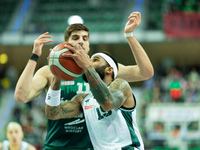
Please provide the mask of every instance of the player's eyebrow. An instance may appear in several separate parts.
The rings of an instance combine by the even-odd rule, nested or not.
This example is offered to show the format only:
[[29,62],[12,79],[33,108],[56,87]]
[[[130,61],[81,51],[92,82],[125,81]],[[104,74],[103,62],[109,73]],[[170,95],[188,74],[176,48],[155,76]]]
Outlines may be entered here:
[[100,57],[98,56],[94,56],[90,59],[92,60],[93,59],[98,59],[99,61]]
[[73,34],[72,37],[75,36],[81,36],[78,34]]
[[96,58],[100,59],[99,56],[95,56],[91,58]]

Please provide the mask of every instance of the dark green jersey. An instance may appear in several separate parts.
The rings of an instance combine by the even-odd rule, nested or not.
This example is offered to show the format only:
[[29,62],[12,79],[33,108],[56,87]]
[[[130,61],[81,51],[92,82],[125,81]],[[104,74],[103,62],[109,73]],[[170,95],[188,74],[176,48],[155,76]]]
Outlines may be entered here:
[[[45,147],[50,149],[56,147],[54,148],[69,149],[73,149],[90,148],[92,147],[86,125],[84,115],[82,114],[80,115],[70,119],[48,120],[47,125],[47,134],[45,142]],[[90,89],[89,84],[85,82],[81,77],[78,78],[72,81],[62,81],[61,86],[61,101],[69,100],[77,94],[82,93],[89,93]]]

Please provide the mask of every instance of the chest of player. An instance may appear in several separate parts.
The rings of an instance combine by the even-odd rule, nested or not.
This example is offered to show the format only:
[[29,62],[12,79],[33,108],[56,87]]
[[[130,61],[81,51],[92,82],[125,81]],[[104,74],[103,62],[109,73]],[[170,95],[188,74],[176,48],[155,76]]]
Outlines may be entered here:
[[83,77],[80,77],[76,79],[71,81],[66,81],[62,80],[61,84],[60,88],[61,86],[61,99],[64,100],[69,100],[73,97],[78,94],[90,93],[90,88],[89,83],[85,82],[82,78]]
[[83,100],[82,105],[84,112],[85,116],[87,116],[87,118],[91,119],[98,122],[99,121],[103,121],[111,119],[112,117],[115,113],[115,111],[113,110],[108,111],[104,111],[102,108],[93,96],[91,94],[89,95]]

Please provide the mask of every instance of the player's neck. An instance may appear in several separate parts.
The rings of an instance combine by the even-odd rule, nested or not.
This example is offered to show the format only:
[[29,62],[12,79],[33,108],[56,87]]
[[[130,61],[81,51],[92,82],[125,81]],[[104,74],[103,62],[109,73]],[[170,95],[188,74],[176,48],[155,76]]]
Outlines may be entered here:
[[111,84],[112,80],[107,78],[104,78],[103,82],[108,86]]
[[9,149],[10,150],[20,150],[21,146],[21,144],[10,144]]

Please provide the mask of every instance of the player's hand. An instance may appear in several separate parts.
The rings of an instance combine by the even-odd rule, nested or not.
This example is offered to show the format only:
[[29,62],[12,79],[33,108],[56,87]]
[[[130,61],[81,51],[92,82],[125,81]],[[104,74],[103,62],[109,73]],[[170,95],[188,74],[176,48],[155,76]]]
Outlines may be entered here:
[[141,14],[138,12],[135,12],[131,13],[129,17],[128,16],[129,20],[126,24],[125,27],[124,32],[127,33],[133,32],[136,27],[141,23]]
[[77,43],[78,44],[69,43],[73,46],[69,46],[67,44],[65,47],[71,51],[73,52],[73,54],[69,54],[63,53],[62,55],[65,57],[69,57],[73,58],[80,67],[84,69],[88,67],[90,64],[91,66],[91,64],[89,56],[86,51],[81,45]]
[[34,41],[33,53],[39,56],[41,56],[42,52],[42,48],[45,43],[49,43],[53,41],[52,39],[48,39],[53,37],[49,35],[48,36],[49,32],[45,32],[47,33],[42,34],[35,40]]

